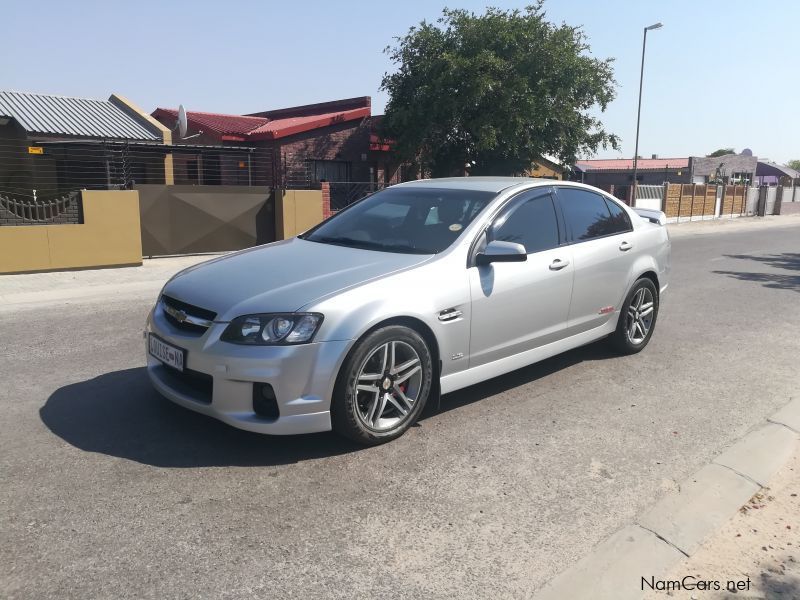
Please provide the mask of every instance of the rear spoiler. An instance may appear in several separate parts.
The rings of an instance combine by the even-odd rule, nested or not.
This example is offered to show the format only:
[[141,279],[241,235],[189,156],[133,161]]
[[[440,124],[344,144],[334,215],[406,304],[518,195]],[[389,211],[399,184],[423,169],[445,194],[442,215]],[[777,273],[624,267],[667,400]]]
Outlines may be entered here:
[[659,210],[643,208],[632,208],[638,215],[644,219],[656,224],[661,225],[666,225],[667,221],[665,213]]

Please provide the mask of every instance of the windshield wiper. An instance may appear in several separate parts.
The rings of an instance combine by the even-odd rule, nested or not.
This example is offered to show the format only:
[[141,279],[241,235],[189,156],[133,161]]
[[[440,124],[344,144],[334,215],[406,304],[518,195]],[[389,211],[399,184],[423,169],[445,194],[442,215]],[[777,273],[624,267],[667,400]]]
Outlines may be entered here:
[[403,243],[387,243],[382,246],[388,251],[403,251],[408,253],[417,254],[436,254],[428,249],[418,248],[409,244]]
[[318,242],[323,243],[348,247],[359,247],[367,249],[382,249],[383,245],[379,243],[366,240],[361,240],[353,238],[345,237],[319,236],[304,238],[308,241]]
[[347,237],[318,236],[314,237],[307,237],[303,239],[310,241],[335,245],[381,251],[390,252],[404,252],[418,254],[428,254],[431,252],[421,251],[407,244],[386,244],[378,242]]

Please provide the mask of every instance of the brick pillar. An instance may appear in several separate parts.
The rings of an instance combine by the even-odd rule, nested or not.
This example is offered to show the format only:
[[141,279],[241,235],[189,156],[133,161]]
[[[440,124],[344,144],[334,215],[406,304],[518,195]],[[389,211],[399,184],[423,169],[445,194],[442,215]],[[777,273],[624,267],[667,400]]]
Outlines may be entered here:
[[778,185],[776,189],[776,198],[774,206],[773,215],[780,215],[781,213],[782,204],[784,192],[784,188],[779,179]]
[[322,204],[323,220],[330,217],[332,213],[330,203],[330,182],[321,182],[322,200]]

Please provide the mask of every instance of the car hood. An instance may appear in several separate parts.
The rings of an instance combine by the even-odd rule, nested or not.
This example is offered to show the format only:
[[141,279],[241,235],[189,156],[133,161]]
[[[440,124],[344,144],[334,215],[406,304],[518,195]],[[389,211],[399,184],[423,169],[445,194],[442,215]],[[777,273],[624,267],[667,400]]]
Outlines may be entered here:
[[177,274],[164,288],[164,293],[181,301],[216,312],[218,321],[227,321],[237,316],[262,312],[290,312],[295,311],[319,298],[422,263],[430,259],[430,255],[404,254],[357,249],[314,242],[294,238],[288,240],[250,249],[193,266]]

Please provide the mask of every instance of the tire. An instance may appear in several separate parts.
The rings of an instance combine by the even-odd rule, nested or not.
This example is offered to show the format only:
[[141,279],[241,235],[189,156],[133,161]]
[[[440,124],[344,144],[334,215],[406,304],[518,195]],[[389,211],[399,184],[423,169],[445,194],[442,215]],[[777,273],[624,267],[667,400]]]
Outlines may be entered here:
[[331,418],[334,431],[363,445],[378,445],[398,438],[415,422],[424,409],[431,390],[433,368],[431,353],[424,340],[417,332],[407,327],[393,325],[378,329],[360,340],[349,354],[340,371],[335,387],[331,407]]
[[650,340],[656,325],[659,307],[659,299],[657,287],[649,278],[641,278],[634,283],[623,305],[615,332],[610,337],[610,341],[613,347],[620,353],[626,355],[636,354],[645,348]]

